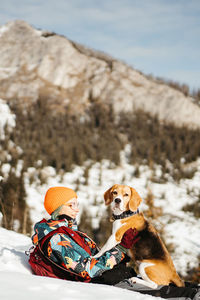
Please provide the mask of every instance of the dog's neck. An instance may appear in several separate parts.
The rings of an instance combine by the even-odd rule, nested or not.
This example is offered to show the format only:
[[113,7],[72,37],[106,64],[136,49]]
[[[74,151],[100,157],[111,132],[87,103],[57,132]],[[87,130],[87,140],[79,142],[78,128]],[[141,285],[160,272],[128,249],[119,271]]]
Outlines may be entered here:
[[139,213],[139,208],[135,211],[130,211],[132,210],[124,211],[122,214],[118,215],[112,214],[112,219],[114,220],[123,219]]

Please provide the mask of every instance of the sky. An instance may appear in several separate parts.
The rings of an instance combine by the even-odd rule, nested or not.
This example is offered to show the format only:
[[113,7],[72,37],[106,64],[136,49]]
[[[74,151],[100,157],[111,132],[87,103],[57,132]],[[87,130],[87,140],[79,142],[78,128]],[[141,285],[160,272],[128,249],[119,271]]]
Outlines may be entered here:
[[200,88],[200,0],[91,0],[17,0],[0,0],[0,26],[10,21],[18,19],[26,21],[36,28],[52,31],[56,33],[61,34],[74,41],[94,49],[102,51],[114,57],[123,61],[134,68],[146,74],[151,74],[155,77],[159,77],[188,85],[192,91]]

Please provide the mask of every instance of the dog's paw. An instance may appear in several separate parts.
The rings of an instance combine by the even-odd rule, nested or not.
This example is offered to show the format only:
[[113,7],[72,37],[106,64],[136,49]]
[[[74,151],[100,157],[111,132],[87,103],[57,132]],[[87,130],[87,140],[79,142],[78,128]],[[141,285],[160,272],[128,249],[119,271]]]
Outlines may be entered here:
[[148,287],[154,289],[155,289],[159,286],[154,282],[152,281],[148,282],[145,280],[141,279],[137,277],[133,277],[128,280],[132,283],[132,284],[137,283]]

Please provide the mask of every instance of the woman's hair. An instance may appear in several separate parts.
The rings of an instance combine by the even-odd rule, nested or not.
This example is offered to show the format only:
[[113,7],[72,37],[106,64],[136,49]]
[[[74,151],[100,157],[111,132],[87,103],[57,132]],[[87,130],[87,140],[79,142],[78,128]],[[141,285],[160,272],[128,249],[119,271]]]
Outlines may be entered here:
[[55,210],[54,211],[51,215],[51,219],[54,220],[58,220],[58,217],[61,209],[63,205],[62,205]]

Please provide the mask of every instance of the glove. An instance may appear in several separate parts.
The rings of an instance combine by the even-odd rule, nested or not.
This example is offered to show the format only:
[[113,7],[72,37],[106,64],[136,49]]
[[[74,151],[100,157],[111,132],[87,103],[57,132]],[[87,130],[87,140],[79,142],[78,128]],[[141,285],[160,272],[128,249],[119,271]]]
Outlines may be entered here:
[[141,238],[138,235],[139,232],[134,228],[134,229],[131,228],[127,230],[124,234],[122,238],[121,243],[117,245],[117,248],[121,250],[122,252],[127,253],[127,250],[131,248],[132,248],[132,246]]

